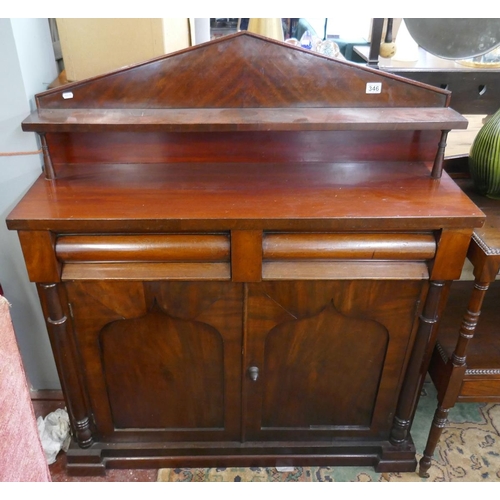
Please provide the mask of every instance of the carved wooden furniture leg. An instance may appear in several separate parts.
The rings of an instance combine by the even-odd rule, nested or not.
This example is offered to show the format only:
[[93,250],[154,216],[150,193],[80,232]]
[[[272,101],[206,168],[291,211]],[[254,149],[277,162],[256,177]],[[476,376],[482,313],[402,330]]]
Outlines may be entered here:
[[60,285],[53,283],[48,284],[39,284],[38,288],[54,355],[57,359],[60,368],[59,374],[64,393],[71,392],[80,396],[67,399],[68,411],[74,433],[74,438],[80,447],[86,448],[92,445],[93,441],[90,413],[84,391],[81,375],[77,370],[78,363],[74,360],[78,355],[67,316],[63,309],[63,302],[60,297]]
[[479,318],[484,297],[489,287],[489,282],[480,282],[476,280],[469,302],[468,309],[463,319],[461,326],[457,343],[452,356],[448,363],[448,367],[450,371],[449,381],[443,393],[438,396],[439,400],[438,407],[435,414],[425,450],[422,458],[419,463],[419,475],[424,478],[429,477],[428,470],[431,464],[431,460],[443,429],[447,423],[447,418],[449,410],[453,407],[458,397],[466,368],[466,357],[467,347],[474,334]]
[[412,397],[402,397],[399,402],[390,438],[391,444],[398,445],[403,443],[407,440],[412,417],[418,400],[417,393],[417,388],[421,386],[426,370],[422,370],[421,361],[423,357],[434,327],[437,322],[439,308],[445,283],[442,281],[435,281],[430,283],[430,288],[423,312],[420,317],[420,322],[414,349],[404,384],[403,395],[412,394]]

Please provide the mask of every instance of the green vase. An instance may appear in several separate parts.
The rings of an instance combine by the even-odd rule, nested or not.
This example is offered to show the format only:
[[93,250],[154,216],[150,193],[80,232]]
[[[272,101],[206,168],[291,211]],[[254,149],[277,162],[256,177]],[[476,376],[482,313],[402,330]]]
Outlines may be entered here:
[[500,199],[500,110],[498,110],[483,126],[479,131],[471,147],[469,155],[469,170],[476,189],[479,193],[490,198]]

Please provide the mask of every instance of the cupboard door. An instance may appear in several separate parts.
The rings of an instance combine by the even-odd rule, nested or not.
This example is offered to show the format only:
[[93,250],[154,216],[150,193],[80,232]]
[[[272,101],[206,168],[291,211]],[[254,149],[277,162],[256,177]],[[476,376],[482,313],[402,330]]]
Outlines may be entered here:
[[224,283],[141,282],[73,282],[65,283],[71,307],[75,333],[81,355],[82,369],[97,430],[103,440],[109,441],[154,439],[163,440],[234,440],[240,437],[242,297],[241,285]]
[[278,440],[327,439],[335,437],[386,438],[390,431],[406,362],[411,350],[419,304],[427,285],[421,281],[324,281],[310,282],[299,281],[295,282],[265,282],[248,285],[248,311],[244,383],[245,399],[245,420],[248,424],[246,440],[274,439]]

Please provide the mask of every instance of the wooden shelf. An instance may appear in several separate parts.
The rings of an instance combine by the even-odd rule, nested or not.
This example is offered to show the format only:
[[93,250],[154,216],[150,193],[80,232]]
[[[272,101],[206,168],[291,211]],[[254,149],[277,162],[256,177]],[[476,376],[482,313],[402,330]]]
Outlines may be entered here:
[[118,131],[122,130],[179,132],[234,131],[300,131],[371,130],[439,130],[466,129],[468,123],[466,119],[450,108],[305,108],[235,108],[179,109],[53,109],[34,111],[22,124],[23,130],[42,133],[55,132]]

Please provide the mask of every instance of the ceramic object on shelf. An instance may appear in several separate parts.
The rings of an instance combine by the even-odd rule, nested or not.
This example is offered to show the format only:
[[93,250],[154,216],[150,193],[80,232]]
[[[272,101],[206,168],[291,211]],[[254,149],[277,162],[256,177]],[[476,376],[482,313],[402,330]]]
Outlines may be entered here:
[[285,40],[285,43],[287,43],[294,46],[300,46],[300,41],[296,38],[292,37]]
[[493,199],[500,199],[500,110],[498,110],[483,126],[479,131],[471,147],[469,158],[469,168],[476,190],[481,194]]
[[338,44],[331,40],[327,39],[318,44],[317,48],[317,52],[326,56],[331,57],[338,58],[340,55],[340,50]]
[[396,52],[396,45],[393,39],[392,33],[393,27],[393,18],[388,18],[387,21],[386,33],[384,41],[381,43],[379,52],[381,57],[390,58],[394,56]]

